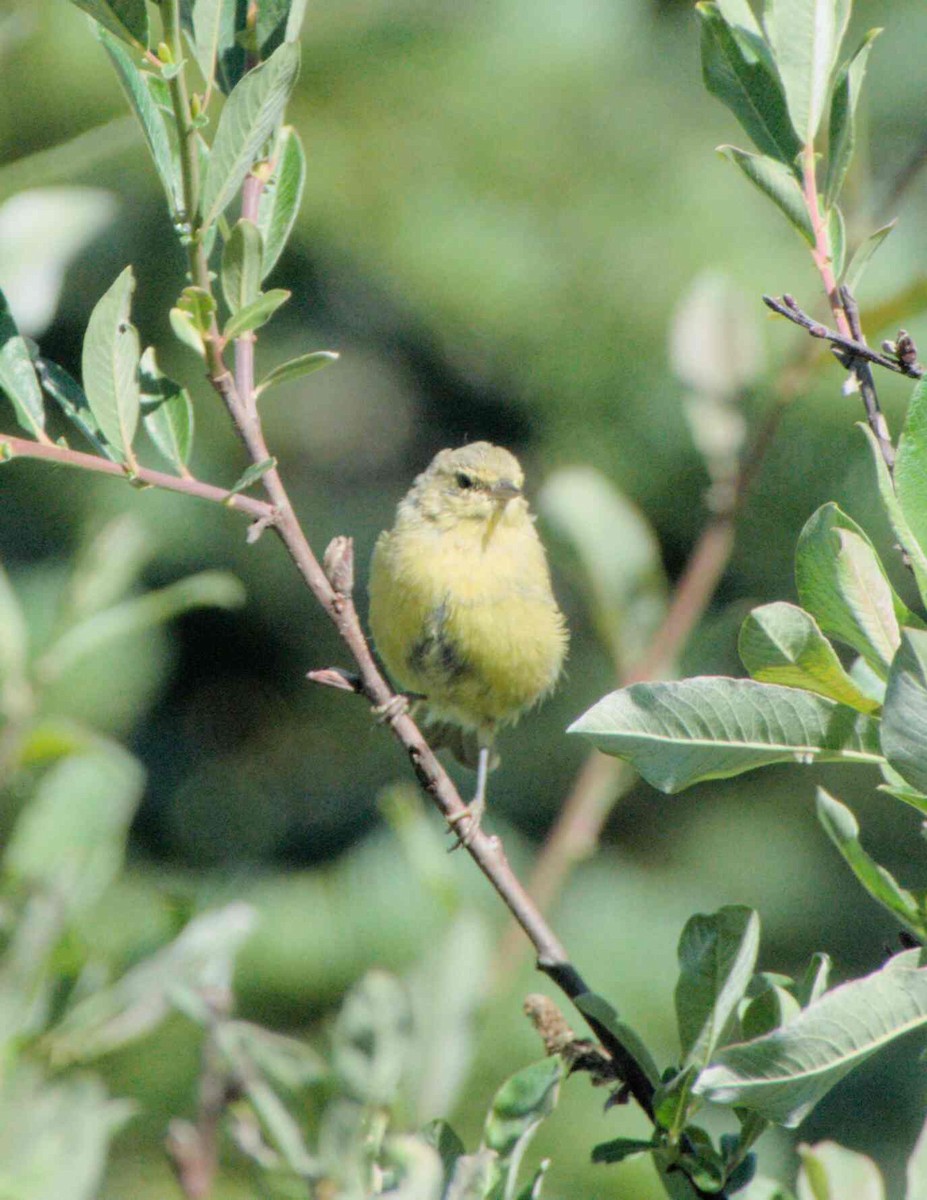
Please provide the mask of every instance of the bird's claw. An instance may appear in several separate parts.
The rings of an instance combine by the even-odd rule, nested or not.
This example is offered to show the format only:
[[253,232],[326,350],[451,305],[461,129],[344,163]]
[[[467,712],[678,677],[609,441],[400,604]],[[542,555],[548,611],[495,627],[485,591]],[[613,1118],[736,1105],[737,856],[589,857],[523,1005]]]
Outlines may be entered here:
[[[448,850],[448,854],[462,847],[469,848],[476,834],[480,830],[485,804],[474,800],[459,813],[447,818],[450,829],[458,838]],[[462,822],[466,822],[462,832],[457,828]]]
[[411,704],[410,698],[403,694],[396,694],[383,704],[374,706],[372,710],[377,724],[390,723],[398,717],[408,714]]

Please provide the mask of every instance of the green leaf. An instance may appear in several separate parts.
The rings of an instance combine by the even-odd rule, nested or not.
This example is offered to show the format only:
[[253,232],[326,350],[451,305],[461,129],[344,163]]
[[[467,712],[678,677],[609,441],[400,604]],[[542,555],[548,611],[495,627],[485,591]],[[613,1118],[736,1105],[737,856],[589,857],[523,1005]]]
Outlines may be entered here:
[[592,1162],[608,1164],[622,1162],[646,1153],[651,1153],[654,1147],[652,1141],[621,1137],[595,1146],[592,1151]]
[[457,1160],[451,1181],[441,1200],[484,1200],[491,1195],[500,1177],[497,1155],[493,1151],[484,1150],[471,1155],[465,1155]]
[[798,1200],[860,1200],[884,1200],[885,1195],[882,1178],[875,1164],[870,1158],[832,1142],[823,1142],[812,1146],[800,1145],[798,1151],[802,1163],[796,1183]]
[[260,295],[258,299],[238,310],[228,321],[223,330],[223,337],[227,340],[231,340],[262,327],[291,296],[291,292],[284,289],[273,289]]
[[120,461],[117,454],[111,448],[100,430],[83,390],[70,374],[57,364],[39,357],[34,365],[44,392],[56,402],[64,414],[81,433],[99,454],[113,461]]
[[795,689],[720,677],[698,677],[680,682],[639,684],[609,694],[578,719],[567,731],[585,735],[600,751],[628,760],[647,781],[664,792],[673,793],[706,779],[725,778],[774,763],[859,762],[880,763],[877,721],[828,699]]
[[37,792],[18,820],[4,856],[4,869],[30,887],[41,887],[53,893],[66,914],[82,912],[95,905],[122,868],[129,825],[142,795],[144,776],[138,761],[115,743],[97,741],[84,753],[71,755],[52,767],[41,779]]
[[544,1180],[550,1165],[551,1159],[542,1160],[533,1177],[518,1193],[517,1200],[540,1200]]
[[408,994],[403,984],[383,970],[375,969],[368,972],[349,992],[337,1017],[332,1036],[332,1065],[342,1090],[354,1100],[371,1105],[390,1105],[394,1100],[412,1051],[412,1012]]
[[718,5],[704,2],[695,6],[702,23],[700,45],[703,76],[707,90],[730,109],[760,152],[784,164],[794,173],[794,162],[802,146],[790,123],[784,94],[778,77],[766,59],[756,54],[757,38],[738,38]]
[[798,688],[825,696],[865,713],[877,711],[880,705],[861,691],[843,667],[831,644],[823,635],[814,618],[800,608],[784,602],[776,602],[754,609],[744,621],[738,641],[738,652],[748,673],[757,681]]
[[839,207],[835,203],[828,212],[827,228],[828,242],[833,273],[838,280],[842,277],[846,255],[846,230],[843,216]]
[[121,86],[140,126],[151,157],[168,200],[172,214],[179,214],[183,205],[179,157],[170,140],[164,115],[152,95],[150,84],[152,77],[137,66],[132,54],[102,27],[98,27],[98,37],[110,58]]
[[381,1157],[381,1164],[389,1173],[392,1181],[388,1193],[392,1200],[439,1200],[444,1191],[444,1180],[441,1161],[436,1151],[420,1138],[412,1135],[393,1135],[385,1140]]
[[11,720],[25,714],[31,707],[31,699],[26,675],[29,645],[29,633],[25,614],[7,573],[0,561],[0,717]]
[[140,389],[141,409],[146,430],[160,453],[182,474],[185,470],[191,453],[194,431],[194,418],[192,402],[188,390],[161,373],[157,363],[154,348],[149,346],[143,354],[140,363]]
[[927,1122],[921,1130],[911,1156],[907,1163],[905,1200],[927,1200]]
[[907,804],[923,816],[927,817],[927,795],[910,786],[888,763],[884,762],[880,768],[885,782],[878,787],[879,791],[891,795]]
[[147,12],[145,0],[71,0],[76,6],[86,12],[107,31],[136,50],[145,50],[148,44],[149,32]]
[[110,1099],[101,1081],[92,1075],[45,1078],[35,1066],[23,1058],[6,1064],[0,1086],[0,1190],[5,1200],[93,1200],[100,1195],[112,1138],[134,1112],[131,1102]]
[[650,1052],[639,1036],[631,1027],[621,1020],[614,1008],[603,997],[588,991],[573,998],[573,1002],[578,1011],[590,1020],[604,1027],[624,1048],[630,1058],[636,1062],[638,1068],[652,1085],[656,1086],[660,1080],[660,1072]]
[[229,490],[229,495],[233,495],[246,489],[257,482],[270,470],[274,469],[277,464],[276,458],[271,457],[257,464],[253,464],[247,468],[236,482]]
[[911,533],[922,551],[927,552],[927,378],[917,381],[911,396],[898,446],[894,478],[897,499]]
[[452,1178],[456,1163],[466,1152],[463,1142],[446,1120],[438,1118],[429,1122],[420,1130],[420,1135],[425,1142],[437,1150],[443,1166],[445,1189]]
[[[876,479],[880,497],[894,531],[901,545],[907,554],[922,600],[927,604],[927,553],[921,546],[908,522],[907,514],[896,494],[892,477],[884,460],[877,438],[867,424],[859,421],[858,426],[863,432],[869,444],[876,473]],[[900,619],[906,624],[917,626],[923,625],[920,619],[910,614]]]
[[83,384],[91,411],[102,433],[121,461],[132,461],[132,446],[140,410],[140,396],[137,374],[140,352],[138,332],[130,322],[130,304],[135,282],[131,267],[127,267],[96,305],[90,317],[84,339],[82,362]]
[[230,311],[234,313],[254,303],[260,295],[262,252],[262,236],[257,226],[251,220],[241,219],[235,224],[223,248],[221,274],[223,293]]
[[312,373],[338,360],[340,356],[337,352],[320,351],[308,353],[274,367],[255,389],[255,399],[273,387]]
[[193,319],[188,311],[179,307],[172,307],[169,312],[169,320],[173,331],[178,340],[189,348],[201,358],[205,358],[205,347],[202,337]]
[[659,544],[653,529],[641,512],[606,476],[591,467],[567,467],[554,472],[545,483],[538,497],[539,510],[550,525],[569,543],[580,563],[596,630],[616,662],[628,667],[642,652],[665,615],[668,589]]
[[800,1005],[804,1007],[819,999],[827,990],[832,963],[830,957],[826,953],[816,952],[812,956],[807,969],[801,979],[796,982],[793,988],[793,992]]
[[223,93],[228,94],[246,73],[247,55],[241,39],[247,36],[248,6],[235,0],[181,0],[181,13],[183,25],[194,46],[198,64],[206,80],[213,76]]
[[73,1006],[59,1023],[45,1036],[44,1046],[55,1066],[91,1060],[143,1037],[156,1028],[171,1011],[173,989],[229,988],[234,957],[255,926],[255,912],[249,905],[239,902],[195,916],[175,939],[133,967],[111,985],[95,991]]
[[295,43],[285,43],[278,48],[268,60],[245,75],[230,94],[220,117],[213,143],[203,187],[202,206],[204,228],[212,225],[231,201],[272,134],[282,115],[296,80],[299,68],[299,49]]
[[814,245],[814,233],[804,200],[802,190],[795,177],[784,164],[770,157],[755,155],[729,145],[718,146],[718,152],[735,164],[757,188],[776,204],[793,226],[810,245]]
[[82,661],[104,650],[109,644],[126,635],[165,623],[186,612],[203,607],[235,608],[241,605],[245,598],[243,585],[235,576],[223,571],[202,571],[160,589],[152,590],[95,613],[68,629],[48,646],[37,665],[41,678],[46,681],[56,678]]
[[897,224],[897,218],[878,229],[866,238],[857,248],[852,256],[844,274],[843,283],[852,293],[856,293],[865,270],[874,254]]
[[202,335],[209,334],[217,309],[217,305],[212,293],[204,288],[190,285],[184,288],[178,301],[177,307],[188,314],[195,328]]
[[818,818],[830,838],[862,885],[876,901],[884,906],[918,938],[923,938],[925,930],[915,897],[899,885],[892,875],[869,856],[860,844],[858,823],[850,810],[822,788],[818,788],[816,806]]
[[497,1090],[485,1122],[481,1148],[497,1152],[503,1176],[499,1186],[490,1194],[494,1200],[509,1200],[514,1197],[518,1173],[523,1156],[539,1125],[555,1108],[566,1069],[560,1056],[552,1056],[535,1063],[512,1076]]
[[228,11],[237,7],[234,3],[230,4],[225,0],[193,0],[189,5],[188,22],[191,32],[196,60],[207,88],[211,88],[215,77],[216,63],[224,21],[234,20],[234,14]]
[[792,125],[802,144],[812,142],[819,128],[829,96],[832,73],[849,17],[850,0],[767,0],[764,12],[764,23],[769,43],[782,81]]
[[25,339],[20,335],[5,296],[0,291],[0,390],[6,393],[13,406],[18,424],[35,438],[44,430],[45,416],[41,390]]
[[920,968],[921,950],[899,953],[877,972],[831,990],[785,1027],[756,1041],[730,1046],[719,1052],[714,1063],[701,1073],[693,1089],[710,1101],[746,1108],[789,1128],[796,1126],[832,1087],[856,1066],[892,1040],[927,1023],[927,969]]
[[272,175],[262,190],[259,201],[257,223],[263,237],[263,254],[262,279],[271,272],[288,240],[298,214],[305,184],[306,172],[305,154],[297,131],[291,126],[282,126],[274,148]]
[[[870,51],[881,30],[873,29],[868,32],[861,45],[852,57],[842,65],[836,77],[831,95],[827,162],[824,189],[824,208],[829,208],[834,204],[840,193],[851,162],[855,143],[855,113]],[[853,290],[854,285],[846,284]]]
[[901,643],[890,671],[883,715],[881,736],[883,751],[891,767],[909,784],[922,793],[927,792],[927,632],[905,628],[902,634]]
[[728,906],[711,915],[696,914],[687,921],[681,936],[678,951],[680,974],[675,991],[675,1004],[683,1062],[682,1069],[706,1065],[718,1044],[724,1039],[736,1015],[737,1007],[753,974],[759,945],[759,920],[755,912],[743,906]]
[[874,548],[863,530],[834,504],[830,502],[817,510],[802,529],[796,551],[796,584],[802,606],[815,617],[823,632],[854,648],[876,673],[885,678],[899,642],[899,615],[906,616],[906,608],[895,594]]
[[744,1010],[741,1019],[741,1031],[744,1039],[755,1039],[787,1024],[796,1017],[801,1010],[800,1004],[783,986],[771,985],[752,998]]

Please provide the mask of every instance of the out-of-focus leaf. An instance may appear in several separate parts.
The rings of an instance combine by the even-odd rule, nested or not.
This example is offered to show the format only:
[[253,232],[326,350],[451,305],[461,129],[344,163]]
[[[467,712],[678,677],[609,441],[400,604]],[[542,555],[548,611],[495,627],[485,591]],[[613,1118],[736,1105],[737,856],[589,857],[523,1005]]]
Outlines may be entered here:
[[801,1161],[801,1167],[796,1183],[798,1200],[861,1200],[884,1200],[885,1194],[881,1176],[875,1164],[870,1158],[832,1142],[821,1142],[812,1146],[800,1145],[798,1151]]
[[711,915],[697,914],[690,918],[683,929],[678,948],[680,974],[675,991],[675,1004],[684,1069],[693,1066],[702,1067],[708,1063],[716,1047],[725,1037],[736,1015],[737,1007],[754,971],[759,944],[760,928],[757,914],[744,906],[728,906]]
[[0,561],[0,715],[8,719],[19,714],[28,703],[26,672],[29,643],[28,629],[22,607],[5,570]]
[[876,1051],[903,1034],[927,1023],[927,970],[920,966],[921,950],[900,953],[875,973],[831,990],[787,1026],[763,1038],[723,1049],[695,1083],[694,1090],[709,1100],[746,1108],[789,1128],[796,1126],[840,1079]]
[[551,1159],[542,1160],[533,1177],[518,1193],[517,1200],[540,1200],[542,1193],[544,1180],[550,1165]]
[[617,661],[626,667],[640,654],[665,613],[667,585],[658,542],[652,528],[636,507],[602,474],[590,467],[571,467],[558,470],[547,479],[537,499],[542,515],[575,550],[586,577],[596,628]]
[[755,40],[746,46],[735,35],[718,5],[704,2],[695,6],[701,21],[701,55],[703,76],[706,89],[730,109],[761,153],[786,164],[790,169],[801,147],[790,122],[784,94],[779,80],[766,60],[751,51]]
[[53,892],[66,913],[85,911],[97,902],[121,869],[129,825],[141,798],[144,778],[139,762],[114,743],[98,741],[83,754],[69,756],[53,767],[43,777],[34,796],[19,818],[4,855],[4,868],[30,887],[41,887]]
[[406,1135],[389,1137],[386,1141],[381,1159],[383,1166],[390,1170],[393,1182],[388,1195],[398,1200],[436,1200],[443,1195],[443,1169],[439,1152],[419,1137]]
[[553,1110],[557,1102],[560,1084],[565,1074],[565,1065],[559,1056],[545,1058],[510,1077],[496,1093],[484,1126],[482,1148],[496,1151],[505,1181],[491,1194],[499,1200],[510,1200],[514,1195],[520,1163],[530,1141],[540,1124]]
[[18,424],[35,438],[44,430],[45,416],[41,390],[26,342],[19,333],[5,295],[0,291],[0,390],[5,392],[13,406]]
[[67,627],[119,602],[137,581],[153,550],[151,539],[142,523],[133,514],[125,513],[109,521],[82,544],[77,551],[61,604],[59,625]]
[[812,142],[818,130],[827,104],[835,62],[850,14],[850,0],[768,0],[764,10],[763,21],[784,90],[792,125],[802,144]]
[[339,1013],[332,1035],[333,1050],[332,1057],[333,1068],[345,1093],[364,1104],[389,1105],[394,1099],[412,1050],[412,1016],[409,998],[405,987],[392,976],[381,970],[371,970],[349,993]]
[[185,470],[191,453],[194,431],[194,416],[192,403],[187,389],[163,374],[157,364],[154,348],[149,346],[142,355],[139,368],[141,409],[146,431],[162,455],[182,474]]
[[818,788],[816,805],[818,818],[826,832],[861,884],[877,902],[883,905],[918,938],[924,937],[924,923],[915,897],[899,885],[892,875],[872,859],[863,848],[859,840],[859,826],[851,811],[822,788]]
[[[827,208],[833,205],[840,193],[846,174],[851,162],[855,143],[855,113],[870,51],[881,30],[873,29],[868,32],[858,50],[838,71],[831,94],[828,133],[828,150],[824,189],[824,203]],[[854,285],[846,284],[853,290]]]
[[102,651],[110,643],[127,634],[165,623],[183,613],[199,607],[235,608],[241,605],[246,597],[240,581],[228,572],[204,571],[178,581],[161,589],[153,590],[96,613],[70,628],[49,646],[36,667],[40,675],[45,680],[58,677],[82,660]]
[[270,178],[262,190],[259,202],[257,222],[263,238],[262,279],[271,272],[287,242],[298,215],[306,178],[306,165],[305,154],[297,131],[291,126],[282,126],[274,148],[274,167]]
[[843,277],[843,283],[852,293],[856,293],[865,270],[874,254],[896,226],[898,220],[893,220],[870,235],[860,244],[852,255]]
[[810,245],[814,245],[814,233],[804,201],[802,190],[793,173],[782,163],[768,156],[751,154],[731,145],[717,147],[720,153],[739,168],[751,182],[779,208],[794,227]]
[[102,27],[98,27],[98,36],[109,56],[125,95],[139,123],[152,160],[164,189],[172,215],[182,211],[183,201],[179,157],[169,138],[165,118],[152,95],[149,85],[149,75],[138,67],[132,54]]
[[244,76],[232,91],[221,114],[213,143],[203,188],[202,203],[203,225],[208,227],[217,219],[232,199],[280,120],[296,80],[299,68],[299,49],[295,43],[283,43],[267,61]]
[[36,361],[36,370],[43,389],[58,404],[62,411],[100,455],[114,461],[120,461],[119,457],[108,444],[91,410],[84,391],[76,381],[59,365],[41,358]]
[[174,988],[229,989],[234,956],[254,928],[255,912],[248,904],[239,902],[196,916],[174,940],[131,969],[110,986],[97,991],[75,1005],[45,1037],[45,1046],[52,1061],[58,1065],[94,1059],[151,1033],[171,1010],[171,998]]
[[237,312],[251,304],[259,298],[262,273],[262,236],[258,227],[250,220],[240,219],[233,228],[223,248],[221,278],[224,297],[231,312]]
[[905,1200],[927,1200],[927,1122],[921,1130],[911,1156],[907,1163]]
[[241,1086],[257,1117],[263,1131],[271,1145],[279,1152],[290,1171],[300,1178],[310,1177],[318,1171],[318,1166],[308,1150],[300,1124],[275,1091],[260,1075],[245,1070],[240,1077]]
[[720,677],[697,677],[679,682],[633,685],[604,697],[568,728],[568,732],[584,734],[600,751],[628,760],[651,785],[671,794],[703,780],[730,777],[755,768],[782,762],[811,763],[833,761],[880,763],[881,758],[876,721],[829,699],[795,689]]
[[291,296],[291,292],[284,289],[272,289],[237,311],[230,317],[223,330],[223,336],[227,341],[262,327]]
[[236,482],[229,490],[229,495],[233,495],[246,489],[256,483],[269,471],[275,468],[277,464],[276,458],[271,457],[259,463],[253,464],[247,468]]
[[[763,367],[763,349],[758,325],[747,299],[727,275],[717,271],[705,271],[696,278],[676,308],[673,318],[669,344],[673,371],[686,386],[699,394],[722,397],[730,402],[736,400],[744,388],[755,382]],[[742,442],[742,432],[737,443]],[[738,413],[742,425],[743,416]]]
[[922,793],[927,793],[927,631],[905,629],[889,675],[881,730],[882,749],[891,767],[909,784]]
[[422,1139],[437,1151],[441,1160],[444,1178],[444,1189],[448,1186],[453,1175],[457,1160],[466,1153],[464,1144],[450,1125],[444,1119],[434,1119],[424,1126],[419,1133]]
[[246,1021],[231,1020],[222,1022],[215,1035],[219,1046],[231,1065],[238,1066],[245,1060],[249,1071],[259,1073],[273,1085],[294,1094],[326,1077],[328,1069],[321,1057],[308,1043],[293,1037],[285,1036]]
[[796,583],[802,607],[812,614],[824,633],[854,648],[879,675],[886,675],[900,640],[899,621],[907,616],[906,608],[895,594],[874,548],[863,530],[833,503],[822,506],[808,521],[800,534],[796,552]]
[[[39,338],[54,318],[64,284],[65,274],[72,261],[113,222],[118,204],[112,193],[100,188],[69,186],[26,186],[29,177],[28,158],[22,169],[23,186],[0,206],[0,278],[18,329],[22,334]],[[88,170],[82,161],[81,172]]]
[[500,1178],[500,1170],[497,1153],[489,1150],[481,1150],[474,1154],[463,1156],[457,1160],[451,1181],[442,1200],[486,1200],[492,1193]]
[[651,1153],[654,1147],[651,1141],[622,1137],[594,1146],[592,1153],[592,1161],[596,1163],[604,1163],[608,1164],[622,1162],[646,1153]]
[[71,0],[75,5],[86,12],[110,33],[136,50],[147,49],[149,33],[147,10],[145,0]]
[[288,382],[314,372],[338,360],[340,356],[337,352],[317,351],[306,354],[274,367],[255,389],[255,399],[272,387]]
[[[898,540],[906,552],[923,602],[927,603],[927,553],[921,546],[909,524],[906,513],[896,494],[893,479],[883,458],[878,441],[867,424],[861,422],[857,424],[862,430],[869,444],[875,469],[877,485],[882,502]],[[900,618],[906,624],[920,627],[923,623],[911,614]]]
[[110,445],[123,461],[132,461],[132,446],[140,409],[140,398],[137,374],[140,352],[138,332],[130,322],[131,299],[135,284],[132,268],[127,266],[96,305],[91,314],[84,339],[82,362],[83,384],[92,413],[100,429]]
[[0,1084],[0,1194],[7,1200],[92,1200],[99,1195],[111,1139],[133,1114],[133,1104],[109,1098],[101,1081],[87,1074],[54,1080],[43,1077],[37,1068],[22,1061],[4,1072]]
[[863,712],[875,712],[880,705],[861,691],[844,669],[832,646],[823,635],[813,617],[796,606],[783,602],[774,602],[753,610],[742,626],[738,642],[738,651],[744,666],[757,681],[799,688],[825,696]]

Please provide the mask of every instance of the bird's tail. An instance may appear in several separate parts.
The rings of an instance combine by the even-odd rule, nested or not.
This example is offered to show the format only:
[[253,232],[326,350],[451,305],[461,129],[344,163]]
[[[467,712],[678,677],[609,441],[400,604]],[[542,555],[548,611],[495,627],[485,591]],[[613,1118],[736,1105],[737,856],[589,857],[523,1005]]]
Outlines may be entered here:
[[[425,733],[430,746],[435,750],[447,748],[461,764],[471,769],[477,769],[480,748],[492,741],[485,731],[474,729],[466,729],[447,721],[426,716]],[[490,758],[489,769],[493,771],[499,764],[500,758],[494,751]]]

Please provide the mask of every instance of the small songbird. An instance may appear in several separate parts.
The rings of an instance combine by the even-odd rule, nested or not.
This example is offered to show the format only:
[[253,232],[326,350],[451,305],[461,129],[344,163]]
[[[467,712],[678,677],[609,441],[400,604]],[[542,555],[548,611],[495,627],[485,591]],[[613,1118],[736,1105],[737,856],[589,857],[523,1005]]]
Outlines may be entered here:
[[449,746],[461,762],[477,769],[477,784],[463,840],[468,843],[482,820],[495,731],[513,721],[554,687],[564,661],[568,638],[565,622],[553,596],[546,556],[522,491],[523,472],[516,458],[504,449],[483,441],[439,452],[399,504],[393,528],[379,535],[372,558],[370,577],[370,622],[375,645],[395,684],[425,702],[430,744]]

